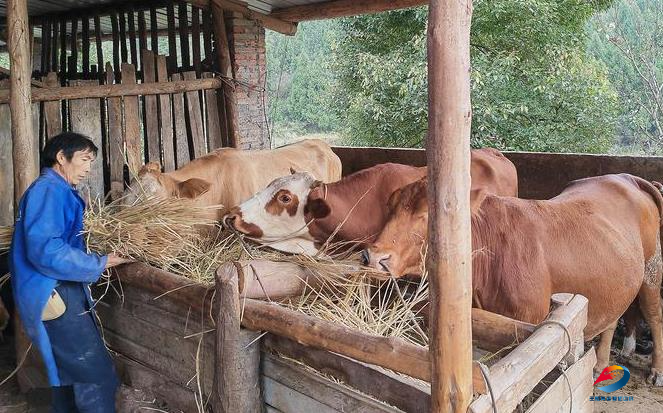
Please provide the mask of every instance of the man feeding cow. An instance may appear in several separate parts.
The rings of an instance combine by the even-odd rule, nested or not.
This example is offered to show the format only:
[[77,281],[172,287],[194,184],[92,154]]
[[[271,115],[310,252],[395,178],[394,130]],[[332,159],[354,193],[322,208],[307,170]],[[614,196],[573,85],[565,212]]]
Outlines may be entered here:
[[[660,290],[663,270],[660,233],[663,198],[659,188],[639,177],[624,174],[587,178],[573,182],[557,197],[546,201],[526,200],[494,195],[480,188],[471,190],[473,269],[473,306],[537,325],[548,315],[551,295],[558,292],[581,294],[589,299],[588,320],[584,333],[587,341],[600,334],[595,372],[600,372],[608,365],[612,338],[618,320],[637,297],[641,312],[651,329],[654,345],[650,380],[658,386],[663,386],[663,338]],[[382,232],[366,253],[367,264],[396,277],[423,274],[422,254],[427,237],[428,217],[427,180],[424,178],[397,191],[392,195],[388,220]]]
[[115,393],[118,383],[111,358],[100,335],[93,313],[89,284],[96,282],[105,269],[129,261],[112,254],[105,256],[86,252],[84,240],[80,233],[83,227],[83,214],[85,203],[74,187],[87,176],[97,155],[97,147],[86,137],[73,133],[64,133],[51,138],[44,148],[41,157],[44,168],[40,176],[27,190],[20,201],[10,253],[11,282],[16,306],[25,331],[41,354],[52,390],[52,412],[115,412]]
[[[397,164],[382,164],[357,172],[328,186],[306,173],[297,173],[277,179],[249,200],[234,208],[224,218],[224,223],[259,243],[266,244],[281,251],[314,255],[332,245],[339,243],[349,247],[362,248],[371,244],[382,228],[388,216],[388,199],[394,191],[425,176],[427,169]],[[514,165],[498,151],[493,149],[478,149],[471,152],[472,188],[483,188],[492,193],[517,197],[517,173]]]

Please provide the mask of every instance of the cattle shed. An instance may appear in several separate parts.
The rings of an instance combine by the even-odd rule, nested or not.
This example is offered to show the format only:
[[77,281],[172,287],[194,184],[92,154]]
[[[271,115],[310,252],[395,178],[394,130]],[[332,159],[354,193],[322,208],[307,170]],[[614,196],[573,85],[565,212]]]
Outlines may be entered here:
[[[293,36],[300,21],[342,17],[429,4],[429,137],[426,150],[336,147],[345,175],[385,161],[429,166],[431,204],[429,250],[432,325],[430,347],[416,346],[400,339],[376,336],[310,317],[263,301],[268,292],[253,285],[259,276],[280,281],[306,278],[306,269],[285,263],[259,261],[225,263],[215,272],[215,285],[204,285],[143,264],[123,265],[114,276],[123,288],[124,298],[110,297],[98,306],[106,341],[114,352],[122,380],[130,386],[148,389],[175,411],[254,412],[399,412],[508,412],[525,405],[528,412],[593,411],[591,378],[595,357],[594,348],[585,350],[582,333],[587,321],[587,300],[580,295],[558,294],[552,300],[548,320],[537,327],[471,307],[471,256],[469,202],[469,143],[471,111],[469,89],[469,30],[473,2],[442,0],[210,0],[125,2],[108,0],[0,0],[0,52],[8,51],[10,63],[0,87],[0,225],[13,225],[15,203],[39,173],[39,150],[50,137],[65,130],[92,136],[103,155],[83,187],[94,197],[123,190],[129,176],[147,162],[158,162],[169,172],[212,150],[227,146],[253,150],[271,147],[265,109],[265,29]],[[521,153],[508,153],[518,169],[522,197],[547,198],[555,195],[572,179],[614,172],[629,172],[651,180],[663,180],[663,158]],[[23,391],[46,385],[37,360],[30,356],[18,375]],[[479,361],[480,354],[510,349],[488,366]],[[28,345],[19,333],[16,352],[21,357]]]

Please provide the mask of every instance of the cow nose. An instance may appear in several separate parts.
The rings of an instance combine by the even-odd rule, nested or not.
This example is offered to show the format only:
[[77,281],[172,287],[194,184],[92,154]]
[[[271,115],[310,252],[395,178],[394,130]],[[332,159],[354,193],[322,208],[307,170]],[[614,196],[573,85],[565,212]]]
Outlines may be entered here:
[[235,222],[238,220],[239,216],[236,212],[230,211],[230,213],[226,214],[223,218],[222,222],[223,224],[226,228],[235,228]]
[[389,259],[392,257],[389,255],[388,255],[381,257],[378,261],[378,262],[380,269],[386,272],[390,272],[388,264],[389,264]]
[[368,266],[370,262],[370,255],[369,251],[365,249],[365,250],[362,251],[361,256],[361,264],[365,266]]

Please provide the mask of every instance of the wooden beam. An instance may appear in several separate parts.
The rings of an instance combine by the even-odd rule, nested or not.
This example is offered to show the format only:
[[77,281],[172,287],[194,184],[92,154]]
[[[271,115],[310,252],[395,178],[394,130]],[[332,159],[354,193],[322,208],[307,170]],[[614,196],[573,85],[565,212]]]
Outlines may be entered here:
[[429,129],[427,147],[429,215],[427,268],[429,272],[431,315],[430,347],[432,367],[431,390],[433,412],[466,412],[473,396],[472,375],[472,328],[471,317],[472,295],[472,263],[470,189],[470,137],[471,115],[470,92],[470,26],[473,0],[432,0],[429,7],[428,50]]
[[[143,84],[116,84],[110,85],[80,86],[32,89],[32,102],[75,99],[86,98],[95,98],[129,96],[152,95],[176,93],[188,92],[211,89],[217,89],[223,86],[223,81],[219,78],[208,78],[204,79],[200,79],[166,82],[158,82]],[[5,90],[0,90],[0,104],[10,102],[9,93]],[[30,93],[26,92],[26,98]]]
[[[33,79],[31,79],[31,85],[35,86],[40,88],[45,87],[44,83]],[[0,73],[10,76],[11,76],[10,70],[6,68],[2,67],[0,67]]]
[[271,30],[287,35],[294,35],[297,31],[297,23],[285,21],[279,18],[252,10],[246,4],[239,1],[223,0],[187,0],[193,5],[200,8],[209,8],[211,4],[220,7],[221,9],[236,12],[242,14],[245,18],[256,21],[264,27]]
[[314,20],[328,19],[366,14],[377,13],[392,10],[402,9],[425,5],[429,4],[429,0],[337,0],[299,6],[294,6],[273,10],[269,15],[284,21],[296,22]]

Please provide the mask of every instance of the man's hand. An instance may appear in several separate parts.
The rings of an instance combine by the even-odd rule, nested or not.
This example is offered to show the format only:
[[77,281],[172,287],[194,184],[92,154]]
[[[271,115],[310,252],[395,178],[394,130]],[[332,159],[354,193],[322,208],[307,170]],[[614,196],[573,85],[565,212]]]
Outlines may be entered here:
[[108,254],[108,258],[105,269],[106,268],[107,269],[121,264],[133,262],[134,260],[122,257],[119,256],[114,253],[110,253],[112,254]]

